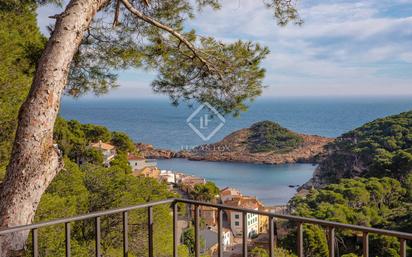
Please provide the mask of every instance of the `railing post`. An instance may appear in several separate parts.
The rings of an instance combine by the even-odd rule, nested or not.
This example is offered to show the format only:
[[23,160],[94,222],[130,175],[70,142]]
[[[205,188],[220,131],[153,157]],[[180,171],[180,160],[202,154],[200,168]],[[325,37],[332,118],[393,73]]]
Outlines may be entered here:
[[220,207],[218,210],[218,257],[223,257],[223,244],[222,239],[223,221],[223,211]]
[[65,223],[65,237],[66,247],[65,245],[66,253],[66,257],[70,257],[71,255],[71,248],[70,244],[72,243],[70,243],[71,237],[71,230],[70,223],[66,222],[68,223]]
[[199,218],[200,214],[199,205],[195,205],[195,218],[194,216],[195,222],[195,257],[200,257],[200,243],[199,232],[200,220]]
[[173,205],[173,257],[177,257],[178,255],[178,218],[178,209],[177,202],[174,202]]
[[100,217],[96,217],[95,220],[95,252],[96,250],[95,255],[96,257],[100,257],[101,255],[100,247],[101,235],[100,221]]
[[406,257],[406,240],[401,238],[399,239],[400,241],[400,257]]
[[335,257],[335,229],[334,227],[330,227],[329,230],[329,240],[328,244],[329,248],[329,257]]
[[297,225],[297,251],[298,257],[304,257],[303,242],[303,223],[299,222]]
[[363,257],[369,257],[369,236],[368,232],[363,232]]
[[243,238],[243,257],[247,257],[248,253],[247,236],[248,236],[247,229],[248,231],[247,222],[247,212],[243,212],[242,215],[243,220],[242,225],[243,235],[242,240]]
[[274,257],[274,225],[274,219],[271,215],[269,218],[269,241],[270,239],[269,246],[269,257]]
[[36,228],[32,230],[32,237],[33,253],[33,257],[37,257],[39,256],[38,241],[38,229]]
[[148,207],[148,243],[149,253],[149,257],[153,257],[154,256],[153,251],[153,207],[149,206],[151,207]]
[[128,244],[128,212],[126,211],[124,212],[123,213],[123,255],[124,257],[128,257],[128,251],[129,253]]

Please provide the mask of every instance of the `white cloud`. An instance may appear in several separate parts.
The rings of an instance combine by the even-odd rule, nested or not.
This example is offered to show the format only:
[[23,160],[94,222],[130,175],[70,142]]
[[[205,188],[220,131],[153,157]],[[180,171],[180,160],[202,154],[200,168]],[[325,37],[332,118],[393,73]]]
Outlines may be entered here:
[[[270,11],[253,1],[244,1],[238,1],[238,6],[234,9],[234,3],[229,3],[225,0],[223,9],[216,13],[202,13],[194,23],[195,28],[205,34],[215,35],[224,38],[232,37],[252,40],[261,42],[271,48],[271,54],[265,62],[265,66],[267,70],[266,83],[271,86],[266,90],[266,94],[276,93],[269,89],[274,88],[285,90],[284,94],[300,92],[327,92],[364,93],[379,94],[412,92],[411,84],[412,74],[406,74],[407,67],[393,73],[393,62],[408,62],[412,61],[412,55],[409,50],[412,42],[412,17],[391,17],[380,14],[395,3],[391,1],[336,1],[332,3],[328,1],[323,1],[315,5],[305,2],[300,10],[305,23],[302,27],[290,25],[286,27],[277,27]],[[400,3],[406,1],[396,1]]]
[[[271,86],[265,90],[265,95],[276,94],[328,94],[332,93],[343,94],[411,94],[412,68],[412,16],[396,15],[397,9],[406,6],[412,9],[412,0],[373,0],[301,1],[300,12],[305,22],[303,26],[288,25],[287,27],[278,27],[273,17],[272,11],[265,8],[261,1],[251,0],[223,0],[223,8],[216,12],[206,9],[194,20],[187,23],[201,34],[214,36],[224,41],[230,41],[237,39],[251,40],[268,46],[272,52],[263,65],[267,70],[266,84]],[[124,95],[128,91],[135,92],[132,86],[143,77],[141,88],[145,94],[150,94],[150,80],[154,75],[139,75],[132,77],[121,73],[120,80],[125,86],[117,91],[119,95]],[[44,17],[57,13],[56,9],[48,10],[41,9],[39,13],[41,27],[50,21]]]

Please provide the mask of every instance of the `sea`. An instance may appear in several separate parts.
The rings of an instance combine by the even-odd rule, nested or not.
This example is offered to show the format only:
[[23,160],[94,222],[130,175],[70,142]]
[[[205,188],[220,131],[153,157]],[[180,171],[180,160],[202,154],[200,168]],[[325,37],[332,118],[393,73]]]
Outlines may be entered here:
[[[154,145],[156,147],[174,150],[189,149],[198,145],[216,142],[238,129],[249,127],[256,122],[266,120],[277,122],[282,126],[299,133],[312,134],[328,137],[336,137],[367,122],[390,115],[412,110],[412,97],[338,97],[262,98],[248,104],[249,109],[238,116],[228,114],[224,115],[212,106],[208,105],[190,105],[182,104],[177,106],[171,105],[167,98],[118,99],[98,98],[83,98],[78,99],[64,98],[60,110],[60,115],[66,119],[76,119],[83,123],[90,123],[103,125],[112,130],[125,132],[136,142],[142,142]],[[287,203],[296,192],[296,185],[301,185],[310,179],[316,166],[311,164],[297,164],[275,165],[196,161],[190,161],[182,159],[157,160],[159,168],[187,173],[203,177],[214,182],[221,188],[228,186],[238,188],[243,194],[255,196],[267,205],[282,205]]]

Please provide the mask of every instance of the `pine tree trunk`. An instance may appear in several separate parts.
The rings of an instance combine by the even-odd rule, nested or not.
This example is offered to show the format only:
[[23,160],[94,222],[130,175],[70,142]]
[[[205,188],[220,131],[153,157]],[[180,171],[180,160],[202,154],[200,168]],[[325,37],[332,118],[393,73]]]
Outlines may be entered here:
[[[63,13],[57,17],[55,28],[39,61],[37,70],[28,96],[19,113],[18,127],[13,147],[12,156],[5,179],[0,190],[0,227],[4,228],[27,224],[31,223],[41,197],[52,180],[62,167],[62,162],[58,150],[53,144],[53,128],[58,112],[63,91],[67,81],[70,64],[81,42],[83,35],[97,11],[111,0],[71,0]],[[0,237],[1,256],[20,256],[27,239],[28,231]]]

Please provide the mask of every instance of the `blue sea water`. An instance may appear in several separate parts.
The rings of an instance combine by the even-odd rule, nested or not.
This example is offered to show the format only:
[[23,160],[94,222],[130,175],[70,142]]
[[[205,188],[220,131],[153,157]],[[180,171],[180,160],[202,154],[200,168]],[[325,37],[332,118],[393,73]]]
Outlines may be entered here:
[[158,168],[179,171],[184,171],[185,173],[202,177],[209,181],[213,181],[219,188],[230,187],[237,188],[245,195],[251,195],[255,196],[264,203],[268,205],[279,205],[286,204],[289,199],[296,193],[296,188],[289,187],[289,185],[301,185],[306,182],[311,178],[315,166],[308,164],[293,164],[275,165],[255,164],[239,163],[196,161],[191,161],[183,159],[174,159],[170,160],[158,160]]
[[[190,108],[184,105],[176,107],[170,105],[167,99],[111,99],[82,99],[78,100],[64,99],[60,113],[65,119],[76,119],[84,123],[102,124],[112,130],[123,131],[130,135],[133,140],[152,144],[157,147],[177,150],[202,144],[215,142],[232,132],[242,128],[248,127],[255,122],[265,120],[275,121],[287,128],[301,133],[314,134],[330,137],[335,137],[374,119],[406,111],[412,110],[412,99],[407,97],[369,98],[324,98],[270,98],[258,100],[251,104],[248,112],[242,113],[240,117],[224,116],[225,121],[223,126],[210,140],[205,141],[200,137],[189,127],[187,120],[197,107]],[[164,169],[177,170],[202,176],[215,182],[221,187],[228,186],[237,187],[246,194],[255,195],[267,204],[285,204],[294,193],[294,189],[289,188],[288,184],[302,184],[310,178],[315,167],[309,164],[279,165],[265,165],[230,163],[195,162],[183,160],[166,160],[159,162],[159,166]],[[212,128],[220,122],[216,115],[210,122]],[[197,128],[200,121],[197,116],[192,122]]]

